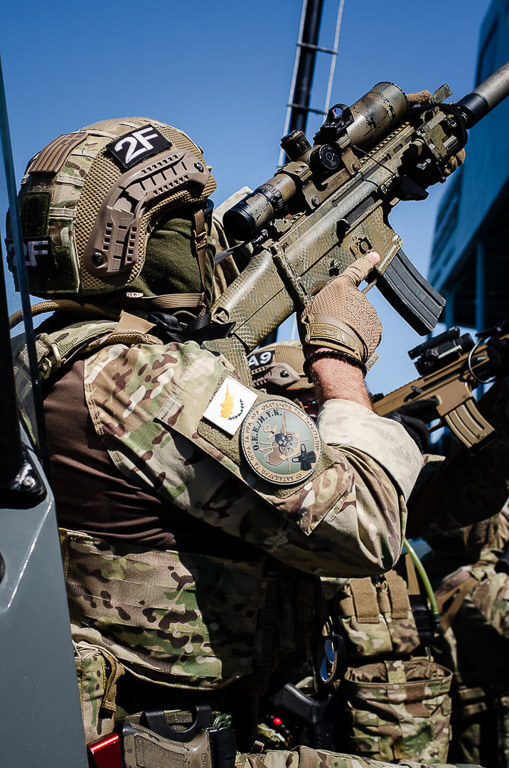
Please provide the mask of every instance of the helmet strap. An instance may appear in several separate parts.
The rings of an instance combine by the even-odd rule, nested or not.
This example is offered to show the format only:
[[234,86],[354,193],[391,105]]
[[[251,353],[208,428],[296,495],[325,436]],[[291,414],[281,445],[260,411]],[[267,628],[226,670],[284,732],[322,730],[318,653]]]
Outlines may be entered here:
[[206,290],[207,262],[207,255],[208,235],[206,223],[205,212],[203,208],[199,208],[193,212],[193,228],[192,245],[194,254],[197,259],[199,267],[203,292],[204,297]]
[[168,310],[195,308],[200,307],[204,309],[204,293],[181,293],[165,294],[153,296],[145,296],[137,292],[127,292],[124,297],[127,301],[129,306],[143,308],[147,310],[153,308]]

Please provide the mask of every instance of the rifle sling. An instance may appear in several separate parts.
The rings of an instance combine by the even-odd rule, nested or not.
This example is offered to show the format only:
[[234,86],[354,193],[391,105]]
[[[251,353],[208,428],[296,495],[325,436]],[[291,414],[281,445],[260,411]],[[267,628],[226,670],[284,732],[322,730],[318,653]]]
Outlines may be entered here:
[[[465,599],[477,581],[473,576],[466,574],[466,578],[460,585],[456,585],[442,594],[437,594],[437,603],[441,617],[441,627],[445,633],[452,625]],[[444,611],[445,604],[452,598],[453,598],[449,607]]]

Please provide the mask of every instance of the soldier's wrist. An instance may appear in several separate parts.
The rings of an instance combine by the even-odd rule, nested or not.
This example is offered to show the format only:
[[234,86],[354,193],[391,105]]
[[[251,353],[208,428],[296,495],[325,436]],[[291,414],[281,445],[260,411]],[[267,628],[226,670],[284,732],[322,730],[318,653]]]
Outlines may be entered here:
[[304,372],[310,381],[312,381],[311,374],[312,368],[317,361],[324,359],[335,359],[360,370],[364,378],[368,370],[366,365],[359,359],[349,352],[341,349],[326,347],[318,347],[308,346],[306,349],[306,358],[303,365]]

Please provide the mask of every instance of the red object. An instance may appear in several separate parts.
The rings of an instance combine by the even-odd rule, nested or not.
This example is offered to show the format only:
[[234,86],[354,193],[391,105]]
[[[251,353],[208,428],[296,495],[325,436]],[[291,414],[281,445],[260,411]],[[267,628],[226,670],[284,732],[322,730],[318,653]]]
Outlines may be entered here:
[[122,753],[119,735],[112,733],[92,743],[87,746],[88,759],[90,768],[122,768]]
[[282,720],[278,717],[274,717],[273,720],[273,724],[276,726],[281,726],[282,724]]

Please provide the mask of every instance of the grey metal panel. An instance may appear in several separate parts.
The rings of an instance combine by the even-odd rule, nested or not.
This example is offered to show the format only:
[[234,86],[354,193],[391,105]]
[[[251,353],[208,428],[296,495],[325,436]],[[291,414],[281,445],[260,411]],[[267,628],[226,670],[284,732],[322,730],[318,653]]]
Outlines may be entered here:
[[[29,509],[0,509],[0,552],[5,561],[6,571],[0,586],[0,765],[12,768],[87,768],[87,763],[71,639],[63,573],[53,498],[49,489],[46,499],[36,507]],[[40,465],[34,460],[40,474]]]

